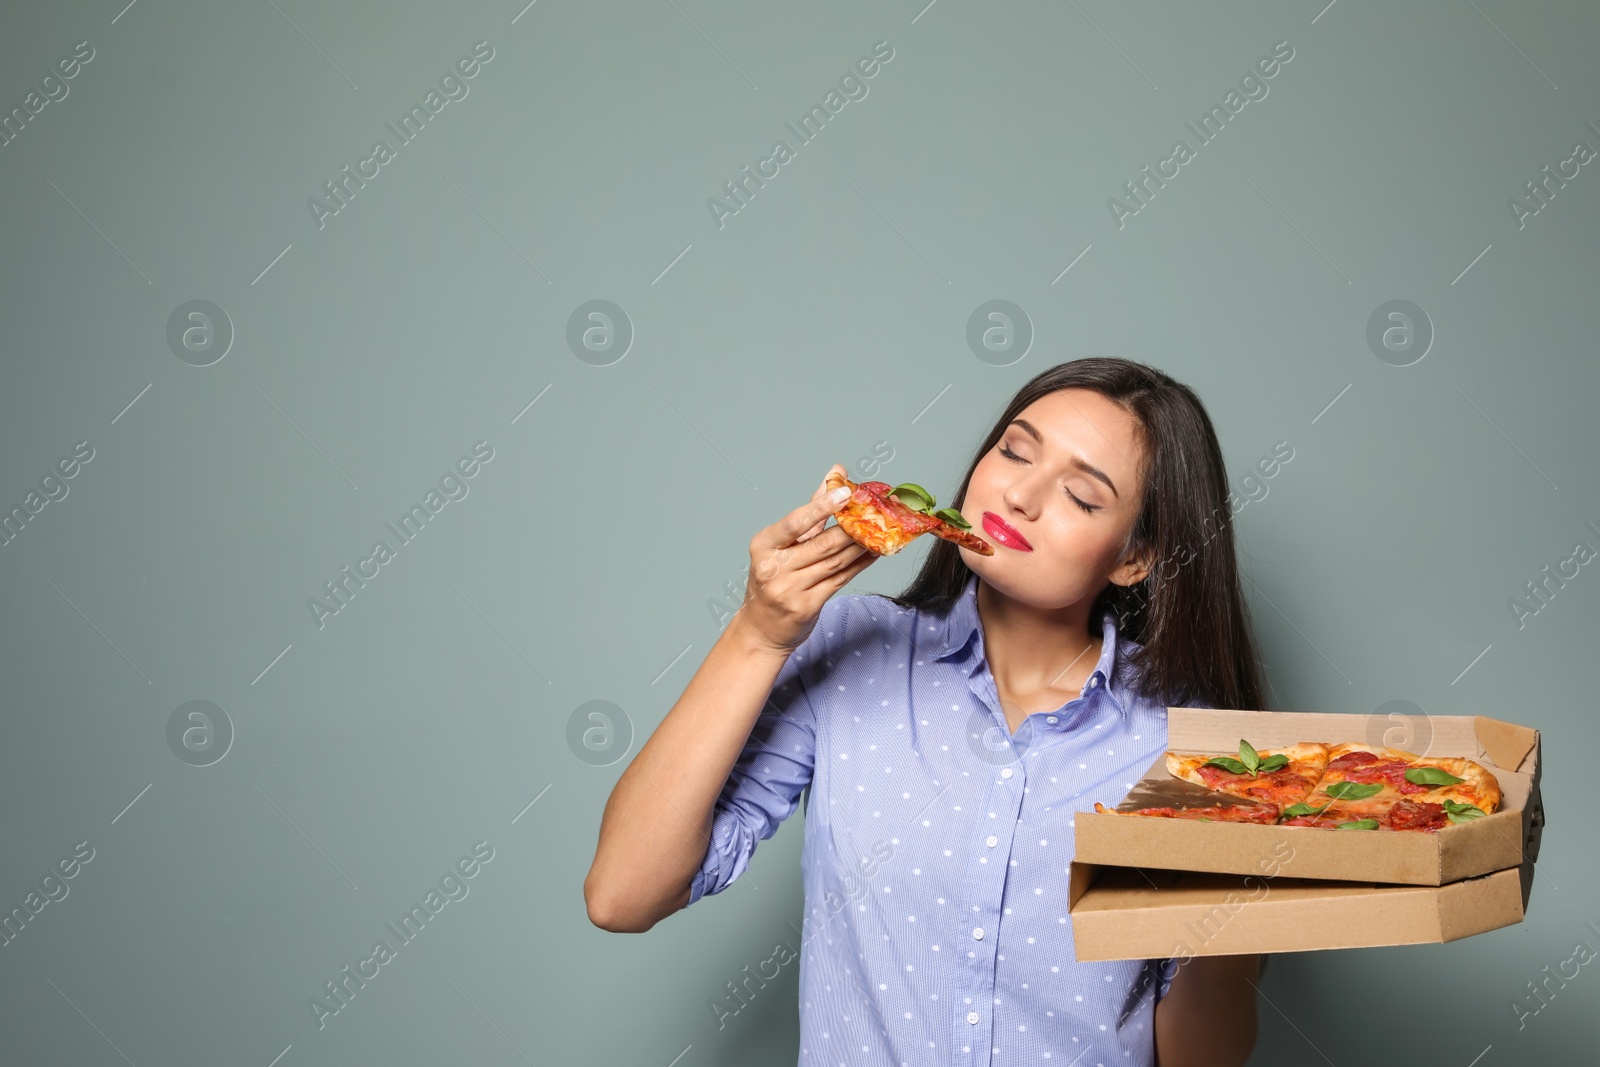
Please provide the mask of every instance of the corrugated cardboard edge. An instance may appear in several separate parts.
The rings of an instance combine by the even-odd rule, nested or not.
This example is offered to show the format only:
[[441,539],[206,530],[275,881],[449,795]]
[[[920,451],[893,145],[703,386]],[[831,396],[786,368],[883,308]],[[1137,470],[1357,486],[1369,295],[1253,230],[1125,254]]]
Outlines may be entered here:
[[[1165,903],[1168,892],[1154,888],[1143,894],[1151,903],[1104,911],[1080,912],[1077,906],[1102,868],[1073,861],[1069,883],[1069,914],[1073,914],[1074,953],[1079,962],[1165,957],[1176,955],[1228,955],[1244,953],[1300,951],[1447,942],[1524,921],[1534,875],[1532,862],[1439,887],[1315,883],[1321,891],[1313,898],[1262,900],[1237,906],[1213,934],[1210,925],[1227,908],[1226,899],[1245,887],[1244,877],[1234,889],[1217,888],[1199,900],[1180,905]],[[1169,883],[1173,872],[1159,872],[1156,882]]]

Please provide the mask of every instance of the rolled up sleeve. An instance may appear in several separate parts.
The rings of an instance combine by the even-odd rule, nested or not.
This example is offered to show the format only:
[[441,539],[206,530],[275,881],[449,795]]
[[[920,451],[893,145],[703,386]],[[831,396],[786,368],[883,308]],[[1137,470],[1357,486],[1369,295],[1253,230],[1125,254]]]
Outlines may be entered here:
[[828,633],[839,629],[848,598],[836,595],[825,603],[812,632],[785,662],[715,805],[708,848],[701,866],[690,883],[689,906],[704,896],[720,893],[745,872],[759,842],[774,835],[780,823],[796,810],[802,792],[812,780],[816,751],[817,695],[830,671]]

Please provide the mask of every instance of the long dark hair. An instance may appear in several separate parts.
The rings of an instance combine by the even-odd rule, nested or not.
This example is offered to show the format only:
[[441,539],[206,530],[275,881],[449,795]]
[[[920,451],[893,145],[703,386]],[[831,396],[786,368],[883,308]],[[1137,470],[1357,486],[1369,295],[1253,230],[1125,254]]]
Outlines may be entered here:
[[[1227,476],[1221,449],[1204,406],[1192,389],[1154,368],[1121,358],[1090,357],[1056,365],[1036,375],[1017,392],[976,451],[952,501],[960,509],[978,461],[994,447],[1007,426],[1030,404],[1058,390],[1077,387],[1093,390],[1127,410],[1137,420],[1145,457],[1141,509],[1123,553],[1149,550],[1153,562],[1146,577],[1131,587],[1108,582],[1091,606],[1091,625],[1096,625],[1106,609],[1115,613],[1120,635],[1142,646],[1127,661],[1147,696],[1172,707],[1200,700],[1219,708],[1256,709],[1263,707],[1260,663],[1247,606],[1240,589]],[[891,602],[943,616],[959,598],[972,574],[952,542],[935,538],[915,579]]]

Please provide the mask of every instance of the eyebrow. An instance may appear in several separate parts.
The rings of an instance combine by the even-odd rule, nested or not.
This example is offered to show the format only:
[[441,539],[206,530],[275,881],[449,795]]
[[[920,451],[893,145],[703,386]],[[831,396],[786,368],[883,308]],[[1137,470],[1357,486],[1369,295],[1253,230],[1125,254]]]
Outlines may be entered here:
[[[1081,456],[1073,455],[1070,460],[1073,466],[1087,474],[1101,481],[1110,488],[1114,495],[1119,495],[1113,482],[1104,472],[1085,461]],[[1021,418],[1017,418],[1010,424],[1018,427],[1035,439],[1040,445],[1044,443],[1042,435],[1032,424]]]

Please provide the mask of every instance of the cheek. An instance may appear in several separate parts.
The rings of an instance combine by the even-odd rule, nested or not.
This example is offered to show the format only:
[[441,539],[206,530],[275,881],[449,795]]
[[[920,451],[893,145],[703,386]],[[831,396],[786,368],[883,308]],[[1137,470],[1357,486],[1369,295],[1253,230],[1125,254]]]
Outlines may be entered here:
[[1118,553],[1125,535],[1125,530],[1100,516],[1085,514],[1069,501],[1064,506],[1053,509],[1048,526],[1050,547],[1059,557],[1087,570],[1108,570],[1116,564]]
[[992,452],[979,461],[968,484],[966,500],[972,502],[982,502],[986,507],[993,508],[1000,502],[996,498],[1003,489],[1003,485],[997,484],[997,472]]

